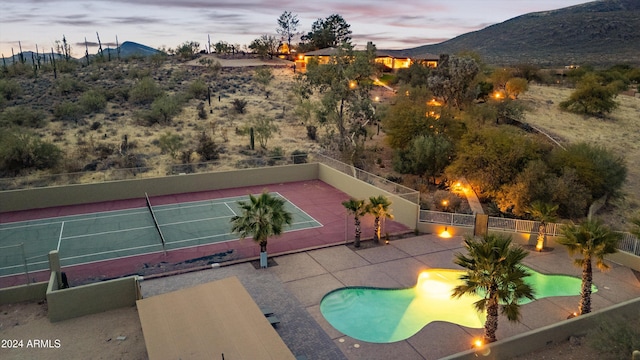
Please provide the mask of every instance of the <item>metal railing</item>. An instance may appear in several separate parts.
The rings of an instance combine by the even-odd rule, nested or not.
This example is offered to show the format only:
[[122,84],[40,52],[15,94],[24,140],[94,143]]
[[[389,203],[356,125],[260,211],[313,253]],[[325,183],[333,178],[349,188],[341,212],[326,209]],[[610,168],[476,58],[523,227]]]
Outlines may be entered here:
[[327,165],[339,171],[355,178],[399,196],[415,204],[419,204],[420,200],[420,195],[419,191],[410,188],[357,168],[355,166],[349,165],[340,161],[321,154],[315,153],[313,156],[314,161]]
[[40,174],[27,176],[7,178],[0,178],[0,191],[57,186],[86,183],[96,183],[141,178],[154,178],[173,175],[192,173],[201,173],[273,166],[303,163],[307,163],[309,154],[297,154],[286,156],[256,157],[241,159],[232,164],[221,161],[181,164],[173,164],[161,167],[141,167],[110,169],[70,173],[50,174]]
[[[473,227],[475,222],[475,215],[451,213],[426,210],[420,210],[419,222],[445,224],[455,226],[460,226]],[[536,221],[513,219],[496,217],[489,217],[488,222],[488,228],[490,229],[514,232],[519,233],[528,233],[537,232],[539,223]],[[618,244],[618,249],[635,255],[640,257],[640,240],[632,234],[627,232],[621,232],[622,238]],[[563,224],[557,223],[547,223],[545,227],[545,234],[551,236],[556,236],[560,235],[560,229]]]

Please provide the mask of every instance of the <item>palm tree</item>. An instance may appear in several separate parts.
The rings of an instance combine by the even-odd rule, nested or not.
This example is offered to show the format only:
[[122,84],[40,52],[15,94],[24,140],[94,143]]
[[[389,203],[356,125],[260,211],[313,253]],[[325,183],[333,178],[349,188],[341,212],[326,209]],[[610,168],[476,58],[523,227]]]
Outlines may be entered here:
[[604,262],[604,255],[611,254],[617,252],[617,245],[622,236],[621,233],[611,231],[603,222],[597,219],[587,219],[579,225],[569,224],[562,227],[561,231],[561,235],[556,241],[567,248],[571,256],[578,253],[581,257],[574,259],[574,264],[582,269],[582,275],[581,296],[579,310],[580,315],[591,312],[592,274],[592,260],[596,259],[596,266],[602,271],[608,270],[609,265]]
[[342,205],[346,208],[348,212],[354,216],[355,226],[355,234],[354,247],[360,247],[361,230],[360,221],[360,217],[361,217],[367,214],[367,206],[365,200],[361,200],[353,198],[351,198],[347,201],[342,202]]
[[373,196],[369,198],[369,202],[367,212],[374,216],[374,240],[380,243],[381,227],[381,218],[387,218],[392,219],[394,218],[390,211],[390,207],[391,203],[383,194],[378,196]]
[[553,222],[557,220],[556,213],[559,206],[540,201],[533,201],[527,211],[535,220],[539,221],[538,233],[537,240],[536,249],[540,251],[545,248],[546,242],[546,224],[549,222]]
[[231,229],[232,233],[238,233],[243,238],[250,236],[259,244],[261,253],[260,262],[261,267],[267,267],[267,237],[280,235],[283,231],[284,225],[292,225],[292,215],[284,209],[285,200],[281,198],[273,196],[266,192],[258,196],[249,195],[249,202],[239,200],[238,204],[241,210],[241,214],[231,217],[232,228]]
[[523,280],[530,275],[523,267],[521,261],[529,254],[520,247],[511,247],[511,237],[489,234],[481,238],[475,238],[469,235],[465,239],[465,244],[468,254],[457,253],[454,263],[467,269],[466,273],[459,278],[465,283],[455,287],[451,297],[458,298],[466,294],[473,294],[483,298],[474,304],[479,313],[486,311],[485,333],[484,338],[485,343],[496,341],[496,333],[498,326],[498,316],[499,310],[511,321],[518,321],[520,317],[519,300],[526,298],[535,300],[534,289]]

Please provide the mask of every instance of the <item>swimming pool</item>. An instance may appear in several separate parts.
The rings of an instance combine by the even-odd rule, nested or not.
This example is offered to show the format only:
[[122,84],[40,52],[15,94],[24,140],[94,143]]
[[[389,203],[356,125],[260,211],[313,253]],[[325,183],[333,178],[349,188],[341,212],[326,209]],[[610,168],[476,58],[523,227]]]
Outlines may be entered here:
[[[480,299],[478,296],[465,295],[458,299],[451,298],[452,289],[463,282],[459,278],[465,270],[429,269],[419,275],[416,286],[410,288],[394,289],[367,287],[348,287],[337,289],[325,295],[320,304],[321,313],[332,326],[344,334],[358,340],[377,343],[389,343],[403,340],[412,336],[425,326],[434,321],[445,321],[472,328],[483,328],[486,314],[476,312],[473,303]],[[545,275],[528,268],[531,275],[525,280],[535,289],[537,299],[556,296],[572,296],[580,294],[581,278],[562,275]],[[520,304],[528,304],[532,300],[524,299]],[[593,292],[597,291],[594,285]]]

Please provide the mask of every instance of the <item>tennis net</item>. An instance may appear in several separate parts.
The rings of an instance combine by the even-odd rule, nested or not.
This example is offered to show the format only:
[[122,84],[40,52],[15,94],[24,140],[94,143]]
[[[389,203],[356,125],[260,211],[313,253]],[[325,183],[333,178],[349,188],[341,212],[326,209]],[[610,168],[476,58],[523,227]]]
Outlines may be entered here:
[[162,244],[163,249],[166,254],[166,242],[163,234],[158,222],[154,211],[152,207],[147,193],[145,191],[145,197],[147,206],[150,212],[156,229],[160,237]]

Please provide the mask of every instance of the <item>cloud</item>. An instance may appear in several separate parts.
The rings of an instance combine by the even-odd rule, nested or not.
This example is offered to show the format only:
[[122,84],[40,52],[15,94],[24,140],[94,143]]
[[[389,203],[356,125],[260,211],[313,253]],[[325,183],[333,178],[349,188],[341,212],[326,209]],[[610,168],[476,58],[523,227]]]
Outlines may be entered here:
[[117,24],[153,24],[164,23],[164,21],[157,19],[153,17],[135,16],[126,16],[122,17],[109,17],[110,20]]

